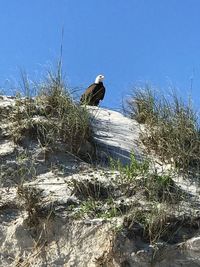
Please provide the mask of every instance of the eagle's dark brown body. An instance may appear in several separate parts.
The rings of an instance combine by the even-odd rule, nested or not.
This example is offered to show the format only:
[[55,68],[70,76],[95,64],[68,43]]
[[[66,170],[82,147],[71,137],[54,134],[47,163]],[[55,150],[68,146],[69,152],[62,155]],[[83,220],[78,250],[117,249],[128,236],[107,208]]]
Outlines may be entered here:
[[105,93],[105,88],[102,82],[100,82],[97,84],[95,83],[89,86],[81,97],[80,102],[83,104],[94,106],[98,106],[100,100],[103,100]]

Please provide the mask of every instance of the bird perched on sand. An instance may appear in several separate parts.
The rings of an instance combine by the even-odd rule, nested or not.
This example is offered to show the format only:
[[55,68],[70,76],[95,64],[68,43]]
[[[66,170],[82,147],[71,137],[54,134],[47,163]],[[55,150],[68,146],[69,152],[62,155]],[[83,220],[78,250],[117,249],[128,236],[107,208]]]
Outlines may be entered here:
[[103,100],[105,93],[105,88],[102,81],[103,81],[104,77],[103,75],[98,75],[96,78],[94,83],[89,86],[81,97],[80,101],[82,105],[83,104],[94,106],[98,106],[100,100]]

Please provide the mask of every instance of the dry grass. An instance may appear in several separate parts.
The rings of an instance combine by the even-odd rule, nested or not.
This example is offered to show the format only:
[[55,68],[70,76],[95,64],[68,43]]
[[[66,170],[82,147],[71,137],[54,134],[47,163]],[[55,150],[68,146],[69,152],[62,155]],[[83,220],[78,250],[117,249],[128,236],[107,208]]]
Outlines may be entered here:
[[36,226],[39,224],[39,217],[41,206],[40,207],[41,203],[42,191],[34,187],[26,187],[22,185],[20,186],[18,186],[17,193],[19,200],[21,201],[24,208],[27,212],[28,216],[26,222],[29,227]]
[[190,100],[186,103],[174,92],[169,99],[162,95],[160,95],[153,89],[149,87],[142,88],[135,88],[131,97],[128,101],[128,111],[129,115],[140,123],[146,123],[146,131],[143,131],[141,136],[143,142],[149,150],[154,150],[160,157],[163,161],[173,163],[176,168],[183,171],[187,171],[193,169],[197,172],[199,172],[200,155],[200,136],[199,119],[191,104]]
[[[13,110],[10,114],[9,119],[11,122],[10,129],[10,133],[15,143],[23,143],[24,139],[29,138],[37,141],[44,147],[48,147],[55,148],[57,144],[64,143],[68,152],[81,156],[90,157],[84,149],[88,147],[88,144],[92,144],[92,129],[91,129],[89,116],[86,108],[79,105],[74,101],[69,89],[65,84],[62,78],[61,71],[59,70],[55,73],[49,72],[46,79],[41,83],[36,85],[38,93],[34,99],[29,97],[22,98],[19,94],[16,100],[16,104]],[[24,91],[29,91],[28,81],[23,77],[24,85],[28,88]]]

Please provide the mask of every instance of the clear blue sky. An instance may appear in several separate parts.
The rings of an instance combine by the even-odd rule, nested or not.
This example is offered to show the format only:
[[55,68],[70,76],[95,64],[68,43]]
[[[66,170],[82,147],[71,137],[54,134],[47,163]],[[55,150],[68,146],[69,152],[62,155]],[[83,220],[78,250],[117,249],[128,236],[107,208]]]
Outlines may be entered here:
[[105,75],[105,83],[107,91],[105,99],[102,105],[115,108],[120,106],[122,97],[129,93],[132,85],[141,82],[148,81],[159,88],[165,89],[171,85],[177,87],[182,95],[190,93],[190,82],[193,77],[193,85],[192,94],[195,100],[195,104],[199,105],[200,99],[200,0],[194,0],[1,0],[0,31],[1,35],[0,48],[0,85],[9,87],[7,80],[13,83],[19,79],[19,68],[25,69],[31,79],[39,79],[49,63],[55,63],[59,56],[60,50],[62,26],[64,29],[63,52],[63,68],[70,86],[79,86],[83,88],[93,82],[96,75],[101,73]]

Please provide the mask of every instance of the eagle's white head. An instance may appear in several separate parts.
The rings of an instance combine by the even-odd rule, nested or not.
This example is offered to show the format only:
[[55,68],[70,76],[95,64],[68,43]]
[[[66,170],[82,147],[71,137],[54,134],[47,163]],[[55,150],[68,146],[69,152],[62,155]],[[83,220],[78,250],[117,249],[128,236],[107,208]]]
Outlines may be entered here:
[[98,75],[95,80],[96,85],[97,84],[103,81],[104,77],[104,75]]

